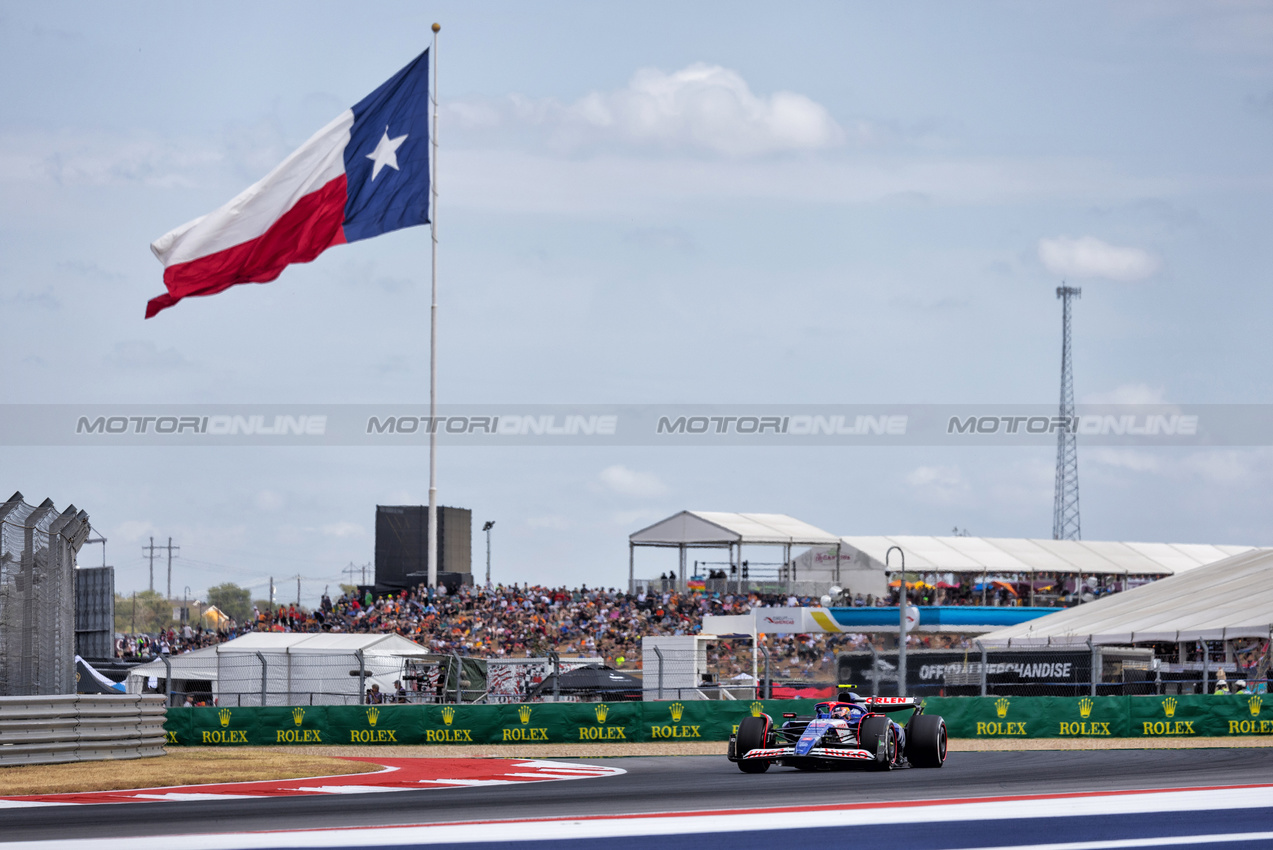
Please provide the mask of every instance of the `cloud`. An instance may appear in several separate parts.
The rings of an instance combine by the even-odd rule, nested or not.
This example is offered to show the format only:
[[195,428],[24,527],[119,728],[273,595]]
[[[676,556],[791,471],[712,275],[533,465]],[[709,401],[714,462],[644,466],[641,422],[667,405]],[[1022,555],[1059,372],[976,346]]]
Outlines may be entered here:
[[665,495],[668,491],[667,486],[654,474],[635,471],[621,465],[613,465],[602,470],[598,477],[602,486],[616,494],[635,498],[651,498]]
[[[614,141],[640,147],[699,150],[732,157],[744,157],[781,152],[818,150],[842,144],[845,134],[823,106],[801,94],[783,91],[758,96],[737,72],[719,66],[697,63],[669,74],[654,68],[639,69],[625,88],[606,92],[593,92],[571,104],[513,96],[511,101],[514,120],[551,129],[556,145],[572,148],[599,142]],[[488,128],[498,123],[490,107],[470,106],[459,114],[468,126]]]
[[527,528],[538,530],[542,529],[559,531],[568,529],[570,526],[570,522],[568,518],[558,515],[545,515],[547,516],[528,517],[524,523]]
[[1146,251],[1136,248],[1114,246],[1090,236],[1075,238],[1059,236],[1051,239],[1040,239],[1038,246],[1039,258],[1050,272],[1068,278],[1103,278],[1125,282],[1142,280],[1153,275],[1160,267],[1159,259]]
[[1082,400],[1084,404],[1133,405],[1141,404],[1148,405],[1158,405],[1167,404],[1163,387],[1154,388],[1142,383],[1121,385],[1113,390],[1102,393],[1095,393],[1083,396]]
[[624,236],[624,240],[643,249],[665,250],[683,254],[691,254],[697,251],[697,244],[691,235],[680,227],[650,227],[629,231]]
[[958,467],[950,466],[920,466],[906,475],[905,482],[916,491],[921,500],[934,503],[945,504],[966,501],[971,490]]
[[59,310],[62,304],[51,288],[47,286],[38,291],[20,290],[9,296],[0,297],[0,304],[17,308],[28,307],[34,307],[49,310]]
[[156,528],[150,521],[129,520],[120,523],[112,529],[108,537],[118,539],[123,542],[134,542],[156,534]]
[[266,489],[257,493],[254,499],[255,506],[260,510],[270,512],[276,511],[284,506],[285,501],[282,495],[274,491]]
[[1081,459],[1090,461],[1100,465],[1136,472],[1160,472],[1162,464],[1159,458],[1146,452],[1129,449],[1120,449],[1101,447],[1097,447],[1087,451]]
[[186,364],[182,354],[171,348],[160,350],[152,341],[123,341],[116,344],[112,352],[106,358],[107,362],[113,365],[133,369],[163,369],[180,367]]
[[321,530],[324,535],[338,538],[361,537],[366,535],[366,529],[362,526],[358,524],[346,521],[339,521],[334,523],[330,523],[322,526]]

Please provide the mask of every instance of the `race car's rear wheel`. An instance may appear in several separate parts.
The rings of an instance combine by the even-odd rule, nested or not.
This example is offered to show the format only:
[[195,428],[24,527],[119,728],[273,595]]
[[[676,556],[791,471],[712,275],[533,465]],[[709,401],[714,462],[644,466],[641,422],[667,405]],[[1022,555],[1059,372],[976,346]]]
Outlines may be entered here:
[[886,716],[873,715],[865,718],[860,722],[858,735],[860,747],[869,751],[876,756],[875,768],[883,770],[889,770],[896,760],[897,739],[892,724]]
[[764,759],[747,760],[743,757],[752,750],[765,748],[769,724],[767,718],[750,716],[742,720],[735,738],[735,752],[739,769],[746,773],[762,773],[768,770],[770,762]]
[[934,715],[919,715],[912,718],[907,727],[906,758],[913,766],[922,767],[941,768],[945,760],[947,751],[947,729],[942,717]]

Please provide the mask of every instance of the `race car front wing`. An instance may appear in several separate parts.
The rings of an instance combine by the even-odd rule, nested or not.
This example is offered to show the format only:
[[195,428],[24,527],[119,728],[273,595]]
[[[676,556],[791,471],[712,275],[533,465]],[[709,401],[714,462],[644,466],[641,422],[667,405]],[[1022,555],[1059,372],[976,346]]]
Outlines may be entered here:
[[739,758],[743,760],[759,759],[772,760],[787,758],[825,758],[849,760],[865,760],[872,761],[876,759],[876,755],[867,750],[858,748],[839,748],[815,747],[809,750],[807,754],[800,756],[796,755],[794,746],[787,746],[764,749],[753,749]]

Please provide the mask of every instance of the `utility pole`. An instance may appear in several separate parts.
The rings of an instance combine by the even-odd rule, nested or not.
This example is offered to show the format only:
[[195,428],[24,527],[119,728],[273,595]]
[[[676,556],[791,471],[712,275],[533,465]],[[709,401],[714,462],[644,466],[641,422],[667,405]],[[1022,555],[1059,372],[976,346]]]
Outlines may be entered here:
[[495,524],[495,521],[486,521],[483,526],[483,530],[486,534],[486,585],[489,590],[491,584],[491,537],[490,533]]
[[1072,366],[1071,323],[1071,301],[1080,297],[1082,289],[1063,285],[1056,290],[1057,297],[1063,301],[1063,343],[1059,415],[1063,424],[1058,430],[1057,457],[1055,479],[1053,540],[1081,540],[1076,432],[1076,422]]
[[269,603],[271,611],[273,611],[275,606],[275,585],[272,575],[269,578]]
[[296,577],[297,585],[297,597],[296,604],[299,609],[301,602],[301,576],[299,573]]
[[154,544],[152,535],[149,546],[143,546],[143,551],[149,555],[149,591],[154,592],[153,560],[156,548]]
[[180,547],[174,547],[172,544],[172,538],[168,537],[167,554],[168,558],[167,563],[167,598],[172,599],[172,566],[173,550],[177,548],[178,552]]

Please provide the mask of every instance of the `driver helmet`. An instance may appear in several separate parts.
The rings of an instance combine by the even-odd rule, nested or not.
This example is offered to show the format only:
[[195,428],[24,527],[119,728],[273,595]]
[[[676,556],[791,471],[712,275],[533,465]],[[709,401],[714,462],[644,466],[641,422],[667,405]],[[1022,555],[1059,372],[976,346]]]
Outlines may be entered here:
[[838,705],[832,708],[831,716],[834,718],[848,719],[850,715],[850,710],[848,706],[842,705]]

